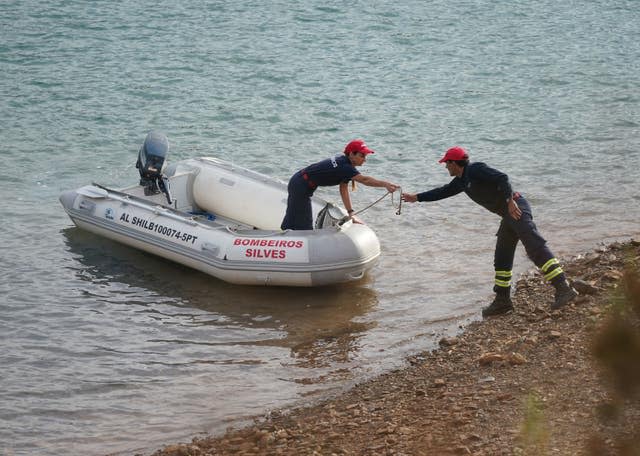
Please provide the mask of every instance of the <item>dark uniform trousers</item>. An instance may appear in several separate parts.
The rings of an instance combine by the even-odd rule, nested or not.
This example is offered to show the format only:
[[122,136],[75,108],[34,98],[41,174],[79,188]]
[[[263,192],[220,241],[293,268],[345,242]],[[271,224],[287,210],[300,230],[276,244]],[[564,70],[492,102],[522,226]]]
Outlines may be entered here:
[[518,241],[522,242],[527,255],[543,274],[545,279],[557,287],[559,283],[566,279],[558,261],[548,247],[546,241],[539,232],[533,220],[531,207],[524,197],[517,195],[516,202],[523,213],[519,220],[515,220],[508,214],[503,217],[497,233],[497,238],[494,261],[495,275],[495,282],[494,291],[500,294],[510,294],[512,271],[515,252]]
[[306,230],[310,230],[313,228],[311,196],[312,196],[316,187],[314,183],[309,181],[303,169],[293,175],[288,184],[288,202],[285,216],[281,225],[281,229]]

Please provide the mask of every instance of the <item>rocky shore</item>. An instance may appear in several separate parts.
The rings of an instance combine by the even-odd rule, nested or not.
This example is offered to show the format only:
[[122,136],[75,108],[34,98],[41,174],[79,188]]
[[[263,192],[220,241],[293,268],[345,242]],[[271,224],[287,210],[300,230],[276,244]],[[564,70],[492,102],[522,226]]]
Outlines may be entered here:
[[[343,394],[312,406],[271,413],[269,418],[244,429],[228,431],[225,435],[194,439],[191,443],[167,445],[152,456],[255,455],[547,455],[640,455],[640,396],[637,378],[640,355],[632,351],[625,360],[616,355],[639,342],[633,337],[614,347],[614,362],[601,361],[610,351],[597,340],[611,325],[614,312],[618,315],[624,289],[628,292],[629,264],[640,265],[640,242],[632,240],[601,247],[593,252],[565,261],[565,269],[581,296],[561,311],[549,311],[554,291],[536,274],[519,278],[514,296],[515,312],[470,324],[459,337],[440,340],[440,349],[409,358],[408,366],[360,384]],[[637,332],[640,314],[624,314],[624,324]],[[629,370],[619,376],[627,381],[627,389],[620,388],[610,365]],[[621,331],[608,331],[617,337]],[[638,295],[640,286],[631,291]]]

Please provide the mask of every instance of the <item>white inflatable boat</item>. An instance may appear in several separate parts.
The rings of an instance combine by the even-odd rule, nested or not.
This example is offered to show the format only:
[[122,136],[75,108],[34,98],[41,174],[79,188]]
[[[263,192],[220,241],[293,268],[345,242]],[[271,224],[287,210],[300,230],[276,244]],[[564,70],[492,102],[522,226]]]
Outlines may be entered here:
[[300,231],[279,229],[286,208],[287,188],[285,182],[209,157],[189,159],[165,166],[168,144],[166,137],[160,133],[150,132],[140,150],[137,166],[141,177],[140,184],[116,190],[95,184],[62,193],[60,200],[67,213],[78,227],[196,269],[231,283],[258,285],[317,286],[359,280],[375,265],[380,254],[380,245],[375,233],[365,225],[346,220],[346,211],[316,197],[312,198],[313,213],[316,218],[316,229]]

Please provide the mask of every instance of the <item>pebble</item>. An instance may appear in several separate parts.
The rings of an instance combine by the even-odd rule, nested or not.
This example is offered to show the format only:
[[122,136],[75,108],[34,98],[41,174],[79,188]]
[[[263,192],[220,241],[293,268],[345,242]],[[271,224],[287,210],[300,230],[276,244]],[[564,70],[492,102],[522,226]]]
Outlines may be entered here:
[[508,360],[510,364],[515,365],[521,365],[527,363],[527,359],[522,355],[518,353],[511,353],[509,356]]
[[493,363],[493,362],[504,361],[505,357],[498,353],[489,352],[491,353],[486,353],[482,355],[478,359],[479,364],[482,365],[487,365]]
[[578,279],[573,281],[572,284],[573,288],[580,294],[592,295],[597,293],[601,290],[598,287],[594,286],[594,283]]

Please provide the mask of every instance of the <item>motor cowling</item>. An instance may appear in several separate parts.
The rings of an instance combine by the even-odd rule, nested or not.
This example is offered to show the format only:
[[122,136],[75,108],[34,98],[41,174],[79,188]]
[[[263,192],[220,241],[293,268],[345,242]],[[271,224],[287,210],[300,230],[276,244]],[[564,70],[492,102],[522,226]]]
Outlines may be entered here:
[[144,187],[145,195],[153,195],[161,192],[166,195],[168,203],[172,203],[169,187],[169,183],[168,179],[163,173],[166,165],[165,161],[169,150],[169,143],[167,138],[164,134],[153,131],[148,133],[141,148],[140,148],[136,165],[139,171],[140,177],[140,185]]

